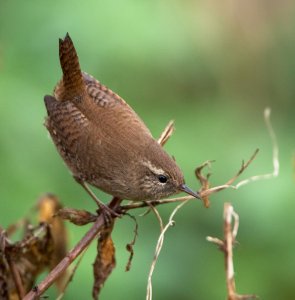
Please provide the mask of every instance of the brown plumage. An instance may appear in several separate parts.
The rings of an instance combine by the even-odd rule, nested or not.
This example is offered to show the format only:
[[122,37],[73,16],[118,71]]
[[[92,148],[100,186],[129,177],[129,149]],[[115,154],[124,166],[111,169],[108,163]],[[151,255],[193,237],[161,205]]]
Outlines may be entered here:
[[159,199],[182,190],[199,198],[198,194],[193,192],[185,186],[183,176],[181,171],[174,161],[155,140],[146,126],[129,105],[120,97],[91,76],[81,71],[77,54],[71,39],[67,33],[65,40],[60,40],[59,49],[60,62],[63,73],[63,77],[54,89],[54,96],[45,96],[45,103],[48,114],[45,124],[60,154],[72,172],[74,177],[86,188],[85,181],[112,195],[122,199],[137,200]]

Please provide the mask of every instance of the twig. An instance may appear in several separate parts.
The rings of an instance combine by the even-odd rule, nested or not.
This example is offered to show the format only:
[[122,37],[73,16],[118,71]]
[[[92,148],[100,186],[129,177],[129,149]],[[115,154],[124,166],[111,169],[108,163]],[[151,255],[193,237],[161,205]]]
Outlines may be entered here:
[[252,176],[249,178],[241,181],[235,185],[231,185],[237,178],[254,159],[258,152],[258,148],[248,162],[245,165],[244,162],[240,170],[237,174],[236,176],[229,180],[226,184],[222,186],[216,187],[216,191],[219,191],[226,188],[231,188],[236,189],[240,188],[240,187],[255,181],[261,180],[265,180],[277,177],[279,174],[279,150],[277,142],[275,133],[272,127],[270,119],[271,112],[271,108],[266,108],[264,111],[264,118],[269,135],[271,139],[272,145],[272,149],[273,155],[272,153],[273,170],[271,173],[267,173],[265,174]]
[[125,269],[126,272],[130,271],[131,268],[131,264],[133,259],[134,254],[134,250],[133,248],[136,242],[136,241],[138,234],[138,225],[137,221],[135,217],[127,213],[125,214],[127,215],[134,221],[135,225],[134,232],[134,236],[131,242],[126,245],[126,250],[130,253]]
[[234,211],[232,205],[228,204],[230,203],[225,203],[224,206],[224,238],[225,236],[224,245],[225,260],[226,272],[226,278],[228,294],[228,299],[231,300],[235,300],[236,298],[236,291],[234,274],[233,253],[233,245],[235,241],[235,239],[232,232],[232,227],[231,223],[232,221],[232,217],[234,217],[235,222],[234,222],[236,229],[236,233],[237,235],[238,223],[236,218],[235,220],[235,216],[238,214],[233,214]]
[[56,300],[60,300],[64,297],[66,289],[68,288],[68,286],[73,279],[74,276],[77,269],[82,261],[83,258],[90,244],[83,250],[83,251],[80,256],[79,259],[76,264],[71,270],[71,271],[70,275],[65,283],[62,291],[56,299]]
[[171,120],[166,126],[164,130],[158,140],[158,143],[162,145],[160,146],[164,146],[165,144],[171,136],[173,133],[175,128],[174,127],[174,121]]
[[152,298],[152,277],[155,267],[157,261],[164,242],[164,236],[169,227],[174,225],[175,223],[173,219],[175,215],[181,207],[187,203],[187,201],[180,203],[173,211],[170,216],[167,224],[163,227],[163,222],[161,217],[158,212],[154,207],[152,208],[156,215],[158,219],[160,224],[161,232],[159,237],[157,243],[154,256],[148,277],[146,300],[151,300]]
[[184,196],[182,197],[170,198],[166,199],[156,200],[150,200],[143,202],[136,202],[124,205],[121,205],[118,209],[122,212],[128,211],[132,209],[134,209],[148,207],[151,205],[154,206],[156,206],[164,204],[182,202],[188,200],[197,199],[192,196]]
[[[156,263],[157,259],[157,253],[155,253],[154,256],[150,269],[148,277],[147,290],[146,298],[147,300],[151,300],[152,298],[152,277]],[[163,220],[162,219],[158,211],[154,206],[150,205],[152,211],[153,211],[157,218],[160,226],[160,234],[163,232],[164,228]],[[161,243],[160,247],[162,247],[163,241],[162,239],[160,242]],[[158,242],[156,248],[156,250],[159,246],[158,247],[159,240]]]
[[270,173],[259,175],[253,176],[249,178],[238,183],[235,188],[237,189],[242,186],[249,183],[250,182],[261,180],[269,179],[277,177],[279,174],[279,150],[275,133],[272,127],[270,119],[271,112],[271,108],[265,108],[264,113],[264,118],[269,135],[271,139],[273,152],[272,156],[273,166],[273,171]]
[[[217,238],[207,237],[207,240],[214,243],[218,245],[219,247],[224,253],[225,262],[226,280],[228,299],[229,300],[253,299],[258,298],[254,295],[238,295],[236,292],[235,280],[234,275],[233,252],[233,246],[235,242],[238,231],[239,223],[239,218],[238,214],[234,211],[233,206],[229,203],[225,203],[224,206],[224,239],[223,241]],[[234,223],[232,226],[232,219],[234,219]]]

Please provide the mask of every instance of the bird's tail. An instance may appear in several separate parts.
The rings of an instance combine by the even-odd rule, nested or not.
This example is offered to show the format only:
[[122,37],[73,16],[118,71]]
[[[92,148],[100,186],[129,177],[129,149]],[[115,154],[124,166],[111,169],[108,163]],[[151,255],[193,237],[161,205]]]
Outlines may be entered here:
[[60,63],[62,70],[63,74],[63,78],[60,84],[56,88],[55,92],[55,96],[60,100],[69,100],[77,103],[82,101],[85,91],[85,85],[80,67],[78,56],[75,48],[71,38],[68,33],[67,33],[64,39],[59,39],[59,51]]

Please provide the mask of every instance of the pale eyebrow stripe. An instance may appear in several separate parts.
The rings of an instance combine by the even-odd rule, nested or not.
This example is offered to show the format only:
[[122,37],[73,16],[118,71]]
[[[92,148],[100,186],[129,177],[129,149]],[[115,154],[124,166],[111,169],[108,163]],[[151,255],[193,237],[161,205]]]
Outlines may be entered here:
[[144,165],[149,168],[152,172],[158,175],[165,175],[165,171],[163,169],[155,167],[150,161],[144,161],[143,164]]

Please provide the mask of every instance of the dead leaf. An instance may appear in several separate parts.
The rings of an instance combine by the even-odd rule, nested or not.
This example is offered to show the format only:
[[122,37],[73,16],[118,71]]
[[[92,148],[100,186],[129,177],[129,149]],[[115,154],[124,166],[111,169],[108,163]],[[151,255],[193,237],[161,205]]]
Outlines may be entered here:
[[[208,190],[210,187],[209,178],[211,174],[209,172],[205,177],[202,173],[203,168],[207,166],[211,167],[210,166],[210,164],[214,161],[207,161],[202,164],[202,165],[197,167],[195,170],[195,174],[201,185],[202,186],[200,192]],[[203,203],[206,208],[209,208],[210,204],[209,196],[201,196]]]
[[93,295],[93,299],[98,299],[102,287],[114,268],[116,264],[115,255],[115,249],[113,241],[111,237],[111,233],[113,228],[114,222],[102,232],[98,240],[97,255],[93,266],[94,270],[94,283],[92,295]]
[[[53,217],[53,215],[62,207],[56,197],[52,195],[46,195],[39,200],[38,205],[38,216],[40,223],[36,226],[32,225],[27,217],[9,226],[7,232],[0,228],[0,299],[18,299],[23,297],[25,293],[32,289],[38,276],[47,269],[51,269],[66,255],[67,249],[67,233],[62,219]],[[24,231],[23,238],[19,241],[13,242],[9,239],[16,231]],[[64,278],[62,275],[56,285],[61,289],[61,283]]]
[[[6,293],[6,288],[9,296],[8,299],[17,299],[18,290],[22,290],[27,293],[33,286],[38,275],[44,271],[48,266],[53,252],[53,240],[51,235],[49,226],[44,223],[27,231],[26,236],[21,241],[12,243],[6,236],[5,241],[4,249],[1,253],[0,262],[1,260],[1,270],[2,280],[1,285],[4,289],[0,292]],[[16,282],[14,274],[17,274],[21,280],[20,282]]]
[[58,216],[62,218],[63,220],[67,220],[76,225],[81,226],[85,225],[92,222],[95,222],[97,218],[97,215],[95,215],[87,211],[83,210],[79,210],[71,208],[61,208],[56,214],[56,216]]

